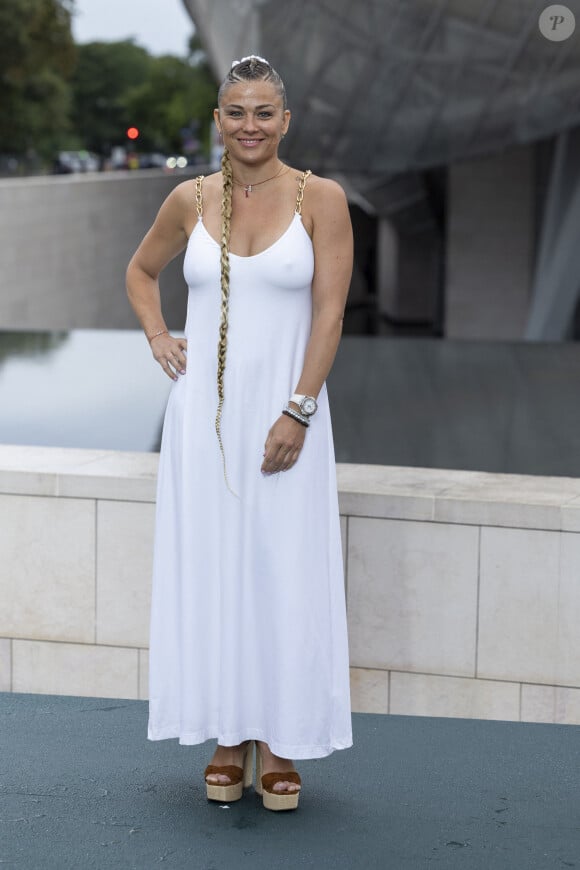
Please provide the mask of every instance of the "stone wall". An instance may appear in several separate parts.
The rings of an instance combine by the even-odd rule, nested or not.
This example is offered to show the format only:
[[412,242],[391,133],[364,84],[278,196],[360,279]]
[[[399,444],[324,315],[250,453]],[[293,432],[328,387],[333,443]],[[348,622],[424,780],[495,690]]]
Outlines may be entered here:
[[[125,289],[125,270],[130,257],[153,220],[163,200],[183,177],[148,171],[0,180],[0,329],[25,329],[116,328],[135,327],[137,322],[127,300]],[[182,258],[178,257],[164,272],[161,279],[164,311],[171,329],[184,328],[186,289],[181,271]]]
[[[350,645],[353,711],[569,723],[580,723],[580,583],[580,479],[379,466],[338,465]],[[0,446],[0,690],[125,698],[146,698],[151,557],[157,454]]]
[[[184,177],[149,171],[0,180],[0,329],[126,328],[137,325],[125,295],[124,279],[127,262],[154,218],[164,198]],[[518,339],[523,335],[529,304],[535,237],[535,146],[515,146],[498,155],[449,165],[447,199],[448,224],[445,242],[445,335],[451,339]],[[380,307],[390,310],[398,288],[393,286],[397,258],[403,256],[391,223],[380,226],[378,259]],[[181,272],[183,258],[179,257],[165,269],[161,279],[165,315],[172,330],[184,328],[186,290]],[[404,289],[404,310],[397,315],[419,320],[432,316],[421,278],[416,275]],[[353,292],[356,303],[360,268],[368,268],[368,251],[357,266]],[[408,245],[406,273],[414,268],[415,244]]]

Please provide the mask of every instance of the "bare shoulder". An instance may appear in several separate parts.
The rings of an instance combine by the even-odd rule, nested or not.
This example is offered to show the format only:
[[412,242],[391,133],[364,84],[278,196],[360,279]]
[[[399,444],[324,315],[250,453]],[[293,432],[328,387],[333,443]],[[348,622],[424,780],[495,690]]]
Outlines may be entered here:
[[[218,193],[221,197],[222,180],[222,176],[221,172],[215,172],[203,177],[202,188],[204,195],[208,194],[211,196]],[[195,185],[195,179],[191,183]]]
[[[221,172],[215,172],[205,176],[201,176],[202,180],[201,190],[204,209],[209,206],[213,208],[217,204],[221,203],[222,189],[222,176]],[[185,195],[189,198],[189,202],[194,206],[196,201],[196,180],[195,178],[183,183],[185,188]]]
[[175,186],[166,197],[162,205],[162,212],[167,210],[178,211],[185,209],[190,205],[195,202],[195,180],[187,180]]
[[317,198],[328,199],[331,203],[335,203],[339,201],[346,201],[346,195],[341,185],[332,179],[327,178],[313,174],[311,174],[307,181],[306,189],[316,190]]
[[[167,196],[160,207],[155,223],[157,227],[170,228],[178,225],[189,237],[196,219],[196,178],[190,178],[176,185]],[[217,183],[221,177],[219,172],[202,179],[202,195],[205,204],[214,197],[213,188],[217,189]]]
[[312,174],[308,179],[305,189],[303,212],[307,228],[312,236],[316,230],[320,231],[327,228],[350,225],[349,211],[346,195],[341,185],[333,180]]
[[337,181],[312,174],[308,179],[305,190],[304,204],[313,220],[324,218],[330,215],[338,216],[348,212],[347,200],[346,195],[341,185]]
[[[172,199],[177,202],[188,203],[190,204],[195,202],[197,178],[190,178],[176,185],[166,199]],[[202,191],[209,192],[221,186],[221,173],[217,172],[207,176],[197,176],[202,178]]]

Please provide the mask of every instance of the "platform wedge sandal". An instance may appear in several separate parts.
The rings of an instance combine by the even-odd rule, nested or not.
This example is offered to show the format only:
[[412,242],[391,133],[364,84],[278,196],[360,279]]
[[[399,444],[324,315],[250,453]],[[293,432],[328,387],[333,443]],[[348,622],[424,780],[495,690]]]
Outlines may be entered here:
[[300,791],[288,792],[274,791],[273,787],[278,782],[291,782],[301,787],[301,778],[297,771],[291,771],[283,773],[273,772],[262,775],[262,763],[259,749],[256,745],[256,783],[255,787],[257,794],[262,795],[263,805],[266,809],[276,811],[297,809]]
[[[224,803],[228,803],[236,801],[242,797],[244,788],[252,785],[253,773],[254,741],[250,740],[245,751],[243,768],[235,765],[218,766],[209,764],[204,771],[204,777],[206,781],[207,799]],[[213,774],[226,775],[230,779],[230,783],[215,783],[207,782],[207,776]]]

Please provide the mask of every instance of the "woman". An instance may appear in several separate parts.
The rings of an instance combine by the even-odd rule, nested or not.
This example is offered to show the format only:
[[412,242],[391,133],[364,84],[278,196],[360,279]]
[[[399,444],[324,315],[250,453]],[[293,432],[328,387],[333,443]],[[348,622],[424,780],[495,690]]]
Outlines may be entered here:
[[[268,61],[254,55],[235,62],[219,90],[215,122],[225,146],[221,172],[179,184],[166,200],[127,269],[129,299],[149,340],[154,357],[174,383],[167,407],[160,458],[151,618],[149,740],[177,737],[182,744],[195,744],[217,737],[218,745],[205,773],[208,799],[235,801],[250,782],[254,747],[257,767],[256,789],[269,809],[296,808],[301,781],[291,759],[319,758],[352,745],[344,588],[333,445],[325,382],[337,350],[352,266],[352,234],[344,192],[336,183],[293,169],[280,161],[277,151],[290,123],[283,83]],[[189,297],[185,339],[171,337],[162,318],[158,274],[184,247]]]

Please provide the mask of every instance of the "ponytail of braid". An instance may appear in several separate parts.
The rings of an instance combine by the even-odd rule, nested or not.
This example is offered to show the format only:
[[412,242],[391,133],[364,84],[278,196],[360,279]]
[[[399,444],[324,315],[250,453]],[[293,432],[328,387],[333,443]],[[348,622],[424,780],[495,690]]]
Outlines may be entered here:
[[[215,422],[217,436],[222,457],[225,482],[230,492],[237,496],[230,486],[227,475],[225,454],[221,431],[222,412],[224,403],[224,376],[226,364],[229,300],[230,292],[230,262],[229,251],[232,209],[233,183],[233,172],[227,147],[221,160],[222,184],[220,259],[221,281],[221,315],[217,353],[217,377],[218,405]],[[279,75],[268,62],[261,58],[253,55],[233,64],[230,71],[221,84],[218,93],[218,106],[221,106],[225,93],[229,86],[238,82],[253,81],[269,81],[274,85],[282,100],[283,108],[286,109],[286,95],[284,85]]]
[[227,149],[223,153],[221,164],[223,181],[222,192],[221,217],[221,253],[220,260],[221,282],[221,315],[217,355],[217,377],[218,405],[215,422],[216,432],[222,456],[224,477],[228,489],[235,495],[229,484],[227,475],[225,454],[221,431],[221,422],[224,399],[224,375],[226,366],[228,321],[230,288],[230,266],[229,249],[232,211],[233,173]]

